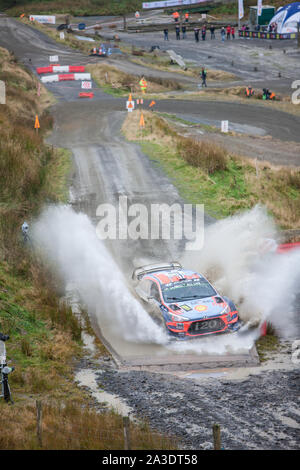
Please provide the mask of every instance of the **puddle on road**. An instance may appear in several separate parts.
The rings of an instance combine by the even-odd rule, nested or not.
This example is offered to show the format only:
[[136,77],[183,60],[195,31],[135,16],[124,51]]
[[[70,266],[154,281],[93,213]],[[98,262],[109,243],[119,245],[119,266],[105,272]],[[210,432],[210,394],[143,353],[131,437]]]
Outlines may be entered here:
[[88,388],[94,398],[101,404],[106,404],[108,408],[112,409],[122,416],[127,416],[133,412],[132,408],[126,405],[121,399],[114,395],[106,392],[101,389],[98,385],[96,379],[96,374],[94,370],[90,369],[79,370],[75,376],[75,380],[79,386],[86,387]]
[[197,379],[195,380],[209,377],[210,378],[214,377],[216,378],[221,377],[226,375],[226,372],[214,372],[210,371],[212,372],[200,372],[192,373],[187,375],[186,378]]

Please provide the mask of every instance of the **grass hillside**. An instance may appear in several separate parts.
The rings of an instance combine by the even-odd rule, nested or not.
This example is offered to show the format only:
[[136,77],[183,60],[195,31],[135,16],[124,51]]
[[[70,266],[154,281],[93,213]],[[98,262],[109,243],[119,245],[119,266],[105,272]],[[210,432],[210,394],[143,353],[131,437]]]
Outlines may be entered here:
[[[53,13],[62,14],[69,14],[77,16],[100,15],[119,15],[132,13],[137,10],[142,11],[142,0],[65,0],[61,2],[57,0],[0,0],[0,10],[6,10],[9,14],[17,16],[23,13],[28,14],[49,14]],[[209,12],[212,14],[225,15],[233,15],[237,14],[237,0],[219,6]],[[277,8],[292,2],[285,0],[270,0],[267,5],[273,5]],[[246,16],[248,13],[248,7],[257,4],[257,0],[244,0],[244,5]]]
[[141,10],[142,6],[142,1],[138,0],[65,0],[62,2],[58,0],[0,0],[0,10],[6,10],[9,14],[18,16],[23,13],[28,14],[47,14],[56,13],[69,14],[78,16],[93,15],[117,15],[135,12],[137,9]]

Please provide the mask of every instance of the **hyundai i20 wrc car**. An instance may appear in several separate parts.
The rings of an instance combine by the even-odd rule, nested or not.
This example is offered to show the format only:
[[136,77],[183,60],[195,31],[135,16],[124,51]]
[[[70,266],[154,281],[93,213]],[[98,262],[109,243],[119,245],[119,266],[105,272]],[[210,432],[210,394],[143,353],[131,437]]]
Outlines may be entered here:
[[154,319],[164,324],[168,332],[173,336],[179,339],[193,338],[212,334],[236,331],[240,326],[237,309],[232,301],[226,297],[219,294],[203,275],[193,271],[185,270],[177,261],[166,264],[158,264],[139,267],[134,270],[132,277],[137,283],[135,288],[138,295],[147,305],[147,309]]

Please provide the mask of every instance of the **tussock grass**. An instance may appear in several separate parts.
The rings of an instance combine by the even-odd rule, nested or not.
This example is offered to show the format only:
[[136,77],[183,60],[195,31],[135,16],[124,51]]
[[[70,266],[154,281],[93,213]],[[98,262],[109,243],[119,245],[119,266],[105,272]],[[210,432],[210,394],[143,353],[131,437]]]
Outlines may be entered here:
[[200,168],[209,174],[213,174],[217,171],[224,171],[227,167],[227,154],[223,148],[210,141],[197,141],[191,138],[182,137],[178,139],[177,150],[183,159],[192,166]]
[[[98,414],[87,408],[71,401],[67,401],[59,406],[51,402],[43,402],[42,413],[42,448],[38,441],[36,433],[36,408],[34,404],[20,405],[13,407],[5,407],[0,405],[2,420],[6,425],[0,433],[0,449],[7,449],[12,450],[17,449],[26,450],[43,448],[50,450],[124,450],[124,433],[122,417],[112,412]],[[176,444],[174,440],[154,433],[147,424],[130,423],[130,433],[131,449],[136,450],[159,449],[176,449]]]
[[[25,218],[30,214],[35,214],[44,200],[57,200],[56,190],[59,186],[49,182],[52,178],[57,166],[63,166],[67,170],[67,155],[44,144],[43,137],[52,127],[53,119],[45,107],[50,100],[45,99],[46,90],[41,86],[42,95],[38,99],[37,92],[37,81],[34,77],[15,61],[15,57],[0,47],[1,66],[0,71],[0,78],[6,81],[6,105],[0,107],[0,128],[1,134],[0,149],[0,255],[5,259],[16,260],[20,258],[19,244],[20,227]],[[38,134],[34,129],[35,114],[38,114],[41,127]]]
[[278,335],[272,324],[269,322],[267,322],[266,336],[261,336],[256,342],[257,351],[259,355],[261,363],[262,362],[266,362],[264,361],[268,360],[268,355],[273,353],[279,350],[280,346],[280,343]]

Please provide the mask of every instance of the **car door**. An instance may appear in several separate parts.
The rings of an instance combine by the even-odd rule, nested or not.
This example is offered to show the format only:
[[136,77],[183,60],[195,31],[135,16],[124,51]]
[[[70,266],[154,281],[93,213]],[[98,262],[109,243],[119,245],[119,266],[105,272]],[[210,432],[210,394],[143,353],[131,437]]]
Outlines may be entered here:
[[138,295],[144,302],[149,303],[150,292],[151,284],[152,284],[150,280],[146,279],[142,279],[136,288],[136,292]]
[[149,304],[151,313],[154,319],[158,321],[158,322],[162,322],[162,315],[160,307],[161,303],[162,303],[159,289],[156,283],[155,282],[151,282]]

